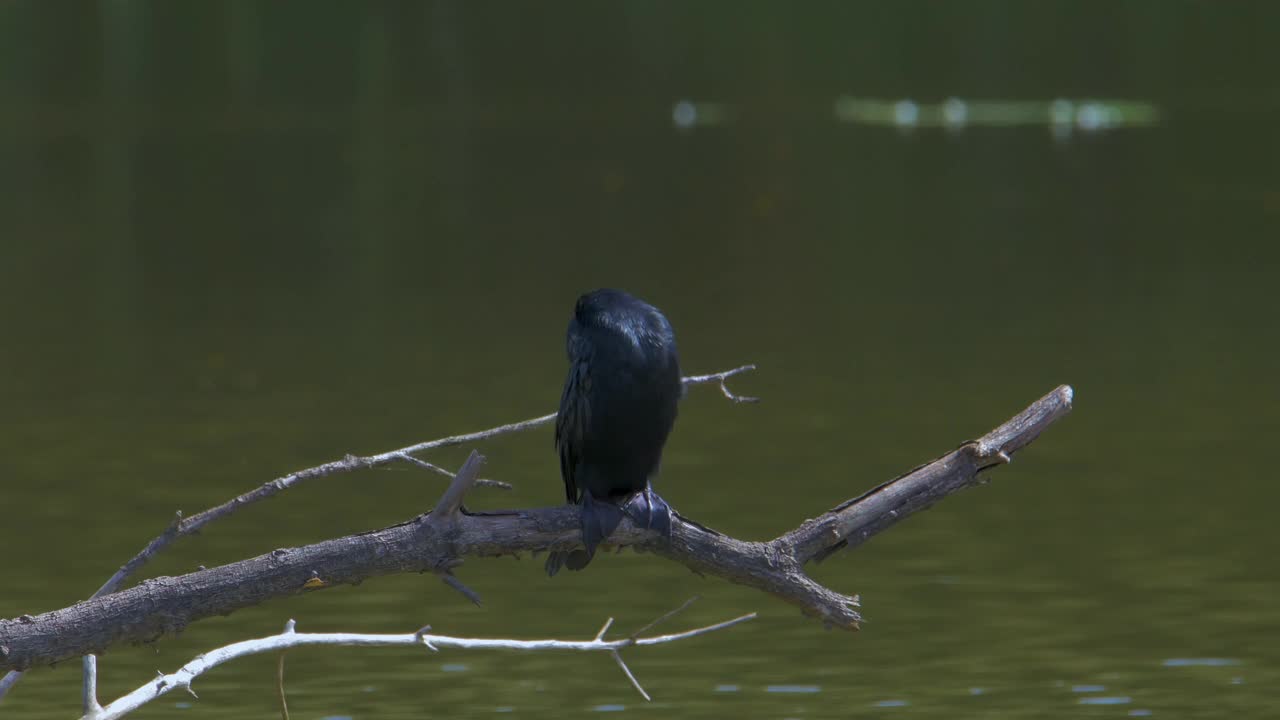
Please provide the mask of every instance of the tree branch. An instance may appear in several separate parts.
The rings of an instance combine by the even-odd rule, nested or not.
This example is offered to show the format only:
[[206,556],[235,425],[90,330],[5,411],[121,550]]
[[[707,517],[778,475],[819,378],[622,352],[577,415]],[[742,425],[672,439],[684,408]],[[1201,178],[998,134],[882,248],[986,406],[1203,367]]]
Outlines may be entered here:
[[[537,428],[552,423],[557,413],[479,431],[437,439],[374,455],[359,457],[350,454],[341,459],[279,477],[224,503],[185,519],[180,510],[163,533],[152,540],[99,588],[90,598],[96,598],[115,592],[130,577],[177,539],[197,533],[207,525],[240,509],[269,498],[304,481],[335,474],[382,466],[398,461],[407,462],[431,471],[453,477],[449,471],[415,457],[415,453],[489,439],[503,435]],[[725,383],[728,378],[756,369],[753,363],[717,373],[682,378],[685,388],[715,382],[726,396],[735,402],[744,401],[728,390]],[[0,681],[0,701],[21,680],[21,672],[8,672]],[[474,484],[509,489],[511,485],[499,481],[479,479]],[[85,684],[90,683],[90,666],[85,664]],[[479,605],[478,597],[471,593],[467,596]],[[0,642],[0,661],[4,656],[4,645]],[[457,582],[454,587],[465,587]],[[755,402],[754,398],[744,400]]]
[[[95,652],[122,641],[148,641],[183,628],[187,623],[215,614],[221,615],[277,597],[293,595],[392,573],[434,571],[455,566],[465,556],[494,556],[576,545],[580,540],[578,509],[574,505],[478,515],[459,514],[449,523],[432,522],[430,513],[395,526],[293,549],[281,549],[255,558],[176,577],[155,578],[130,589],[38,616],[0,621],[0,669],[23,669]],[[673,519],[670,539],[625,520],[609,540],[616,546],[636,546],[699,571],[771,593],[832,626],[853,630],[859,626],[858,597],[838,593],[812,580],[804,571],[805,562],[857,544],[948,495],[977,483],[979,473],[1003,463],[1071,409],[1072,388],[1061,386],[985,436],[851,500],[769,542],[741,541],[715,532],[677,515]]]
[[231,644],[200,655],[173,673],[163,674],[106,706],[85,710],[82,720],[114,720],[167,693],[183,688],[194,696],[191,686],[195,678],[214,667],[238,658],[269,652],[279,652],[295,647],[314,645],[369,646],[421,646],[433,651],[443,648],[531,651],[602,651],[610,653],[621,666],[628,678],[645,699],[649,698],[622,661],[620,651],[626,648],[670,643],[728,628],[755,618],[754,612],[727,621],[678,633],[637,639],[633,637],[619,640],[603,640],[603,631],[588,641],[491,639],[485,638],[466,638],[427,634],[425,629],[409,634],[296,633],[292,619],[281,634]]

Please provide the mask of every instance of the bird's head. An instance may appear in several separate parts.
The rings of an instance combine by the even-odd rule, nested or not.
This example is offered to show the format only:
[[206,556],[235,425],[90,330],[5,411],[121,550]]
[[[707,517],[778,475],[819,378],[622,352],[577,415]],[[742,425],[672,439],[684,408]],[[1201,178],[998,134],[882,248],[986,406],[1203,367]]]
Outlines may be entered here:
[[618,334],[627,337],[636,347],[669,346],[674,349],[674,334],[669,323],[663,313],[655,307],[621,290],[604,288],[592,291],[579,297],[575,306],[574,319],[578,327]]

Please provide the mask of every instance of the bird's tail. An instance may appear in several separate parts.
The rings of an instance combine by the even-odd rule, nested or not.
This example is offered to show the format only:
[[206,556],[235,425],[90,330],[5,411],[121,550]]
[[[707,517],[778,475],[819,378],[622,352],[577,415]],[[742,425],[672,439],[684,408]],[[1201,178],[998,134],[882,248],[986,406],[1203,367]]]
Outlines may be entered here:
[[574,571],[583,570],[593,557],[596,549],[621,523],[623,512],[618,506],[606,501],[596,501],[589,492],[583,492],[581,511],[581,524],[584,549],[568,551],[551,551],[545,565],[548,576],[554,576],[563,566]]

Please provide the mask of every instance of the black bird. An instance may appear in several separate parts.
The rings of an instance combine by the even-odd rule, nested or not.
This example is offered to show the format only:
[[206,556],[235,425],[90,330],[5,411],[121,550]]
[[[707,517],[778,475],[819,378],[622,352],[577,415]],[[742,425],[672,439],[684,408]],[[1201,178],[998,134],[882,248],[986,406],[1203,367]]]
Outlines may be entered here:
[[620,290],[599,289],[579,297],[567,333],[567,352],[570,365],[563,389],[556,425],[555,439],[568,502],[581,504],[581,525],[585,550],[552,551],[545,566],[551,576],[563,566],[579,571],[589,563],[598,545],[615,530],[624,513],[639,525],[670,533],[670,506],[653,492],[648,480],[658,471],[663,447],[676,418],[678,402],[683,392],[674,333],[666,317],[655,307]]

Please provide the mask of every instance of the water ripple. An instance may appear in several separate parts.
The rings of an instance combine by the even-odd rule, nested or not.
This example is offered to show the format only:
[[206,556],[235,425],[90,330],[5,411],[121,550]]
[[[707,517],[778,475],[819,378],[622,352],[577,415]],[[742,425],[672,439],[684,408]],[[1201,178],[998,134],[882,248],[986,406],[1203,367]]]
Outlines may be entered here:
[[1242,664],[1240,660],[1231,658],[1171,658],[1163,661],[1162,665],[1166,667],[1211,666],[1212,667],[1233,666]]
[[809,694],[821,692],[821,687],[816,685],[771,685],[766,687],[766,692],[773,693],[794,693]]
[[1127,696],[1092,696],[1090,697],[1083,697],[1079,699],[1078,704],[1095,705],[1119,705],[1131,703],[1131,698]]

